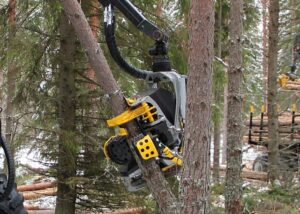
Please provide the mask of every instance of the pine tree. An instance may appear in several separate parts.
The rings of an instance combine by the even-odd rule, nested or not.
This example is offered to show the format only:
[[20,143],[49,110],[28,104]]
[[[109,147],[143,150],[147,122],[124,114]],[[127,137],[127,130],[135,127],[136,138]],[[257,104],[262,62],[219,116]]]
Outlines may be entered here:
[[230,13],[229,36],[230,43],[229,44],[229,59],[228,82],[228,121],[227,125],[228,129],[227,148],[227,167],[226,174],[225,197],[225,213],[238,214],[242,212],[242,181],[241,174],[242,152],[242,140],[243,132],[242,128],[243,124],[242,119],[242,112],[243,110],[242,105],[243,101],[242,92],[242,66],[243,68],[242,59],[242,42],[243,20],[243,1],[237,0],[230,0]]
[[190,27],[189,54],[188,90],[187,103],[187,121],[185,133],[186,141],[184,151],[184,165],[182,171],[182,175],[180,183],[181,189],[181,213],[210,213],[209,203],[210,163],[210,126],[211,112],[212,90],[212,72],[213,52],[214,30],[214,1],[209,0],[203,1],[192,0],[190,4],[190,13],[189,21]]
[[269,154],[268,156],[270,179],[273,182],[279,178],[278,170],[279,152],[278,126],[277,98],[277,68],[278,56],[279,22],[279,1],[275,0],[270,0],[269,15],[269,38],[268,57],[269,55],[268,62],[268,127],[269,135],[268,150]]

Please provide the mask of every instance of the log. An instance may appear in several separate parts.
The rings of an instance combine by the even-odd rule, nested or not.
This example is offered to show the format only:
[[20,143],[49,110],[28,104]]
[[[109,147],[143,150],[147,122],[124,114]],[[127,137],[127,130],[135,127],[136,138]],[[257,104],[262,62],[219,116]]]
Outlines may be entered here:
[[28,214],[55,214],[55,210],[53,209],[49,210],[28,210]]
[[40,198],[46,196],[56,196],[57,190],[57,188],[47,188],[49,189],[35,191],[25,192],[23,193],[24,199],[25,200],[32,200]]
[[25,209],[28,210],[50,210],[50,208],[43,208],[39,206],[35,205],[24,205]]
[[[264,172],[257,172],[243,169],[242,173],[241,175],[243,179],[247,179],[263,181],[268,181],[268,173]],[[220,166],[220,170],[221,174],[225,176],[226,172],[226,166]],[[212,169],[212,166],[211,167]]]
[[[279,126],[287,126],[292,124],[292,113],[290,112],[284,112],[279,115],[278,120]],[[252,123],[253,126],[260,126],[261,122],[260,116],[257,116],[253,118]],[[268,117],[269,116],[265,115],[263,121],[263,125],[265,128],[268,124]],[[300,125],[300,117],[298,116],[299,117],[295,117],[295,124]],[[249,127],[250,123],[250,122],[248,119],[245,123],[245,125]]]
[[20,192],[30,191],[41,190],[45,189],[50,188],[56,187],[57,183],[55,182],[47,182],[43,183],[31,184],[26,185],[22,185],[17,187],[17,191]]
[[268,181],[268,173],[264,172],[257,172],[245,170],[243,170],[242,175],[243,178],[248,179],[257,180],[264,181]]
[[[287,138],[281,138],[280,141],[280,145],[285,146],[289,145],[290,146],[292,144],[300,144],[300,139],[297,139],[291,140],[290,137],[285,137]],[[264,137],[262,138],[262,142],[259,142],[259,137],[257,136],[252,136],[251,139],[251,141],[258,144],[262,146],[267,146],[268,144],[269,139],[268,137]],[[243,142],[248,144],[249,143],[249,139],[248,134],[247,136],[243,136]]]
[[289,83],[287,84],[283,87],[282,88],[282,89],[287,90],[300,90],[300,85],[298,84],[293,84]]
[[107,212],[102,213],[104,214],[139,214],[145,209],[143,208],[131,208],[127,209],[123,209]]

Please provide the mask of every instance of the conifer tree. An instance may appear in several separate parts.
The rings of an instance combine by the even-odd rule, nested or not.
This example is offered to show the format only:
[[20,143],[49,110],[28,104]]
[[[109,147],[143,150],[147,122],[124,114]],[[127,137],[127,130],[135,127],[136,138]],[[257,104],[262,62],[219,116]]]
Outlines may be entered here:
[[180,213],[210,213],[209,199],[210,167],[210,129],[212,90],[212,64],[214,56],[213,53],[214,29],[214,1],[210,0],[200,1],[196,0],[192,0],[190,4],[189,25],[190,23],[189,42],[189,64],[187,92],[187,121],[185,132],[186,141],[184,151],[184,163],[180,182],[181,192],[181,206]]
[[243,21],[243,0],[230,0],[230,12],[229,35],[229,58],[228,81],[228,121],[227,125],[228,129],[227,144],[227,162],[225,190],[225,213],[236,214],[242,213],[242,181],[241,174],[242,152],[242,135],[243,137],[242,106],[243,101],[242,92],[242,73],[243,69],[242,58],[242,43]]
[[273,182],[279,178],[278,170],[279,152],[278,126],[277,96],[277,74],[278,50],[279,28],[279,1],[275,0],[270,0],[269,13],[269,23],[268,27],[269,33],[268,62],[268,127],[269,135],[268,150],[269,154],[268,156],[270,179]]

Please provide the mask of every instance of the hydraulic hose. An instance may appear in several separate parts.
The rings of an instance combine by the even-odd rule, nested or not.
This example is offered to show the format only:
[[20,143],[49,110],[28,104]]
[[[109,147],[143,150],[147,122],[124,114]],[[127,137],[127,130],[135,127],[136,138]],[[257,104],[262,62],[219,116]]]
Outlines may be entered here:
[[118,65],[126,72],[134,77],[138,78],[139,79],[145,79],[153,72],[149,71],[143,70],[136,68],[128,63],[122,56],[118,48],[116,43],[115,32],[115,26],[114,21],[110,24],[109,24],[106,22],[104,22],[104,29],[106,41],[109,50],[111,55]]
[[[3,139],[2,137],[1,122],[1,118],[0,120],[0,145],[1,145],[4,152],[7,164],[7,169],[8,173],[7,177],[8,177],[7,181],[6,186],[3,192],[0,193],[0,201],[8,197],[12,190],[14,186],[15,182],[15,170],[13,157],[11,152],[7,144]],[[0,112],[1,114],[2,110],[0,107]]]

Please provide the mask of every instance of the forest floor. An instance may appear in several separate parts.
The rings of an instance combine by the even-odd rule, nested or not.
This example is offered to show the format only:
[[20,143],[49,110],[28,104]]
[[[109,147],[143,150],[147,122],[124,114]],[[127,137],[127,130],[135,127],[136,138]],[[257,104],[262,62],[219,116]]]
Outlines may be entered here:
[[[283,183],[275,188],[270,188],[270,184],[261,180],[245,180],[243,187],[244,193],[243,197],[244,213],[247,214],[300,214],[300,190],[299,179],[291,180]],[[225,200],[224,195],[224,181],[222,184],[213,184],[211,188],[212,214],[220,214],[224,213]],[[38,153],[34,151],[30,151],[27,149],[22,149],[17,156],[17,162],[23,165],[28,165],[34,168],[45,168],[40,161]],[[26,206],[50,210],[54,210],[56,199],[55,195],[47,195],[45,196],[24,201]],[[34,176],[28,172],[26,168],[20,166],[17,168],[18,180],[18,184],[28,184],[46,182],[53,182],[53,179],[45,178],[41,180],[41,176]],[[261,152],[257,151],[253,148],[244,147],[243,163],[247,171],[251,171],[251,165],[255,159]],[[122,213],[122,211],[129,211],[126,209],[121,209],[115,213]],[[135,211],[129,213],[142,213],[141,210],[134,210]],[[290,177],[296,176],[296,174],[292,175],[290,173]],[[110,212],[114,213],[108,209],[108,213]],[[224,172],[220,174],[224,176]]]

